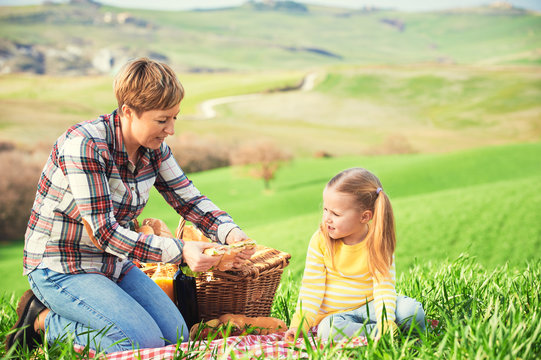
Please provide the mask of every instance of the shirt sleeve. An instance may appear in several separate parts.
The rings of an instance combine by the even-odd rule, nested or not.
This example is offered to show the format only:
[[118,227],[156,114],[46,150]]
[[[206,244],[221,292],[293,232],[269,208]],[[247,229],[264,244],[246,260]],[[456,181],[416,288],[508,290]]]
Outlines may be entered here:
[[210,239],[224,243],[227,235],[233,228],[238,227],[227,213],[218,208],[210,199],[203,195],[199,191],[187,177],[173,156],[168,146],[164,144],[161,149],[162,151],[162,159],[155,185],[156,189],[160,192],[166,201],[182,216],[187,220],[191,222],[199,229]]
[[152,235],[139,234],[119,225],[114,216],[114,211],[106,169],[105,162],[93,140],[81,136],[66,139],[59,154],[58,163],[67,181],[74,200],[73,208],[90,226],[98,247],[103,251],[114,255],[122,259],[131,258],[146,262],[162,262],[181,263],[183,242],[179,240]]
[[385,331],[388,329],[394,330],[396,327],[395,321],[396,301],[397,296],[395,287],[396,279],[395,263],[393,254],[393,258],[390,270],[388,276],[380,277],[379,281],[375,276],[373,279],[374,293],[373,291],[375,308],[377,319],[377,325],[380,332],[384,330],[383,328],[385,325]]
[[301,287],[295,313],[292,319],[290,326],[296,328],[300,326],[306,331],[316,324],[314,324],[315,319],[319,311],[325,294],[326,274],[327,274],[324,259],[324,246],[321,235],[318,230],[313,236],[310,241],[306,257],[305,269],[303,275]]

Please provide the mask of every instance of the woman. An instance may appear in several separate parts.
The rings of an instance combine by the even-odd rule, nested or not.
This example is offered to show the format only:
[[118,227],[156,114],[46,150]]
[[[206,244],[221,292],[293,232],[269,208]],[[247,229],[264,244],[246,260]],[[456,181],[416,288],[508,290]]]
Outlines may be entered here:
[[[107,352],[153,347],[188,339],[188,329],[180,313],[168,296],[150,279],[133,264],[132,260],[147,262],[187,263],[193,271],[206,271],[216,264],[215,258],[203,254],[203,250],[216,244],[193,242],[136,233],[129,227],[146,206],[152,184],[180,215],[193,223],[214,241],[228,244],[247,239],[246,235],[233,221],[231,217],[198,191],[186,177],[164,142],[166,137],[174,134],[174,126],[185,91],[171,68],[162,63],[143,58],[127,63],[115,78],[114,89],[119,108],[110,114],[72,126],[56,142],[42,173],[25,237],[24,274],[28,276],[31,288],[21,298],[17,311],[19,318],[6,342],[7,349],[15,345],[33,348],[44,332],[49,343],[72,335],[76,344]],[[83,222],[89,223],[94,240],[85,230]],[[240,258],[247,258],[253,254],[253,250],[242,253]]]

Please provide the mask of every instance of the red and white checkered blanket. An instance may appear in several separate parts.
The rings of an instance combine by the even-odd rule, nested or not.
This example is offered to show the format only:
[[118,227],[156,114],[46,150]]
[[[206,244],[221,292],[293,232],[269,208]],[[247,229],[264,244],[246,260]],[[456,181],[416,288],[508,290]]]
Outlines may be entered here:
[[[269,335],[251,335],[231,337],[224,339],[219,339],[208,342],[204,341],[191,341],[186,343],[169,345],[164,347],[117,352],[97,357],[94,351],[90,351],[89,358],[113,360],[139,360],[185,358],[215,359],[213,358],[227,359],[243,357],[249,354],[251,357],[274,358],[284,358],[288,356],[295,358],[307,358],[306,343],[302,338],[293,343],[286,342],[283,337],[285,333],[276,333]],[[335,346],[346,348],[364,346],[368,343],[364,337],[356,337],[336,344]],[[324,345],[320,340],[310,339],[310,344],[314,350]],[[75,344],[75,351],[83,352],[83,347]]]

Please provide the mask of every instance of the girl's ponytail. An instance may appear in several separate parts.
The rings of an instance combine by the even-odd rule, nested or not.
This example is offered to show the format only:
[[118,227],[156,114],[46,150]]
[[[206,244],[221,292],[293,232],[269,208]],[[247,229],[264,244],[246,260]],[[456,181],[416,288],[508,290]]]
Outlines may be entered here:
[[392,262],[392,257],[394,253],[396,245],[395,225],[393,211],[389,198],[379,186],[376,191],[376,196],[373,209],[373,217],[368,236],[369,264],[369,268],[372,276],[377,277],[388,275]]

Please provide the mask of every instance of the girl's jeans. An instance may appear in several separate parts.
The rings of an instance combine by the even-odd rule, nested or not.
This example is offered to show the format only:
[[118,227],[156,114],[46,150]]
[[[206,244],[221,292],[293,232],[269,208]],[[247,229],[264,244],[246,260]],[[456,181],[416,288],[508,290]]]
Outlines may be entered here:
[[[354,335],[361,335],[376,334],[377,330],[377,322],[374,301],[368,302],[368,304],[351,311],[329,315],[322,320],[318,326],[318,336],[322,338],[327,339],[331,337],[336,340],[340,339],[345,336],[350,337]],[[411,298],[404,296],[398,296],[396,302],[395,322],[402,330],[409,330],[410,326],[415,326],[418,331],[425,331],[425,314],[421,303]]]
[[117,283],[100,274],[61,274],[46,268],[37,268],[28,275],[31,288],[36,296],[50,311],[45,319],[46,337],[48,343],[52,343],[55,339],[66,340],[66,336],[74,336],[74,343],[107,353],[142,348],[161,347],[168,343],[177,343],[177,339],[188,340],[189,331],[178,309],[166,294],[145,274],[135,266]]

